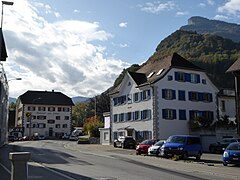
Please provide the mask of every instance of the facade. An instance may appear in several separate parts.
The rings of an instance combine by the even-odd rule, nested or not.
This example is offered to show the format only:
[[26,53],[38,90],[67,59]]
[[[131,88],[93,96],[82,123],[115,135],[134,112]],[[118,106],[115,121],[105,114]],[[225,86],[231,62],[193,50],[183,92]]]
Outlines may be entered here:
[[110,145],[111,141],[111,134],[110,119],[110,112],[105,112],[104,114],[103,112],[104,122],[104,126],[103,128],[99,128],[100,134],[100,144],[105,145]]
[[28,91],[23,94],[17,99],[16,106],[16,127],[23,127],[23,135],[26,136],[32,137],[34,134],[43,135],[47,137],[60,137],[64,134],[70,134],[71,130],[72,118],[72,107],[74,105],[71,99],[65,95],[59,92],[50,91]]
[[175,53],[173,55],[160,60],[151,61],[147,63],[136,72],[127,72],[120,85],[113,90],[110,94],[111,100],[111,112],[113,140],[120,136],[133,136],[136,140],[140,141],[144,139],[156,138],[161,139],[167,139],[170,135],[183,134],[189,134],[191,133],[190,129],[201,127],[214,123],[217,119],[217,96],[218,90],[202,69],[194,65],[179,55]]
[[5,72],[3,66],[1,66],[0,77],[0,146],[7,143],[8,129],[8,84]]

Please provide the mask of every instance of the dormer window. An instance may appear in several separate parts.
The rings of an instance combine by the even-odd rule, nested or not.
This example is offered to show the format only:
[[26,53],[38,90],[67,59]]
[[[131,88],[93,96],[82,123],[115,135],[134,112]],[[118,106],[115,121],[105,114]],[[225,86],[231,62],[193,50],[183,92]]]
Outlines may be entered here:
[[156,75],[160,75],[162,73],[164,69],[160,69]]
[[152,77],[154,73],[155,72],[151,72],[147,77],[148,78]]
[[131,82],[128,82],[128,86],[131,86]]

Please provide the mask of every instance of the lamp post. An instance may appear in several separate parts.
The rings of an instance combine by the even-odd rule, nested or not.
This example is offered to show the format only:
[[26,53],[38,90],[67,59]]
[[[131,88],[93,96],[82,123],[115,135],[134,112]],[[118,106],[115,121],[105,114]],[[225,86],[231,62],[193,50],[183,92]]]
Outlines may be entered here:
[[2,1],[2,8],[1,21],[1,28],[2,30],[3,22],[3,9],[4,5],[13,5],[14,3],[10,1]]
[[9,79],[8,82],[12,81],[13,80],[22,80],[22,78],[12,78],[14,79]]

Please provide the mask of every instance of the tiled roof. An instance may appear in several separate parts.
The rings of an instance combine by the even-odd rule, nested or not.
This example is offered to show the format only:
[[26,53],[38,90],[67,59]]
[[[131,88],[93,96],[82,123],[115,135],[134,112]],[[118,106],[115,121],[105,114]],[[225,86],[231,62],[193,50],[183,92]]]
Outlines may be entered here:
[[72,101],[72,99],[60,92],[50,91],[27,91],[18,98],[21,100],[22,104],[33,104],[50,105],[59,105],[74,106],[74,104]]
[[239,59],[233,63],[226,72],[230,72],[239,71],[240,69],[240,59]]
[[[162,59],[158,59],[153,61],[147,61],[147,63],[142,66],[139,70],[133,73],[134,72],[128,72],[130,76],[131,76],[138,86],[143,86],[157,81],[163,77],[171,68],[175,68],[186,69],[192,70],[203,71],[203,69],[195,65],[181,56],[176,53],[175,53],[171,56],[169,56]],[[119,92],[121,85],[121,84],[115,88],[110,94],[113,94]]]

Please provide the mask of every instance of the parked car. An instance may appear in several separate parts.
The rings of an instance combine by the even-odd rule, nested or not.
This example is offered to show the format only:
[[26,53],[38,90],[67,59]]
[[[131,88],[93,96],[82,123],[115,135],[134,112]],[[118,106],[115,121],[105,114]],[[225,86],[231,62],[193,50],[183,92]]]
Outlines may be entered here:
[[223,165],[226,166],[229,164],[240,164],[240,142],[235,142],[230,144],[229,144],[226,149],[225,149],[222,157],[223,161]]
[[230,143],[235,142],[240,142],[240,139],[238,138],[223,138],[221,142],[217,142],[217,143],[210,144],[209,149],[210,152],[213,153],[223,153],[223,148],[226,148]]
[[38,138],[40,140],[45,140],[47,138],[43,135],[39,135]]
[[136,145],[136,142],[134,138],[130,136],[119,136],[119,138],[113,142],[114,147],[128,148],[135,149]]
[[157,142],[153,145],[148,148],[148,155],[158,156],[159,155],[159,151],[162,145],[164,144],[165,140],[161,140]]
[[73,135],[72,134],[69,138],[70,141],[77,141],[79,138],[79,136]]
[[16,140],[15,136],[11,135],[9,135],[8,138],[8,142],[14,142]]
[[70,135],[66,133],[60,138],[63,139],[69,139]]
[[29,136],[24,136],[19,140],[26,141],[30,140]]
[[172,135],[174,136],[170,136],[162,146],[160,149],[160,151],[159,155],[165,157],[172,157],[175,155],[179,156],[180,158],[185,159],[189,157],[196,157],[197,160],[200,160],[202,153],[202,147],[200,137],[196,136],[184,135]]
[[148,148],[160,140],[156,139],[147,139],[149,140],[145,140],[141,142],[141,143],[137,145],[136,150],[136,155],[147,154],[148,154]]

